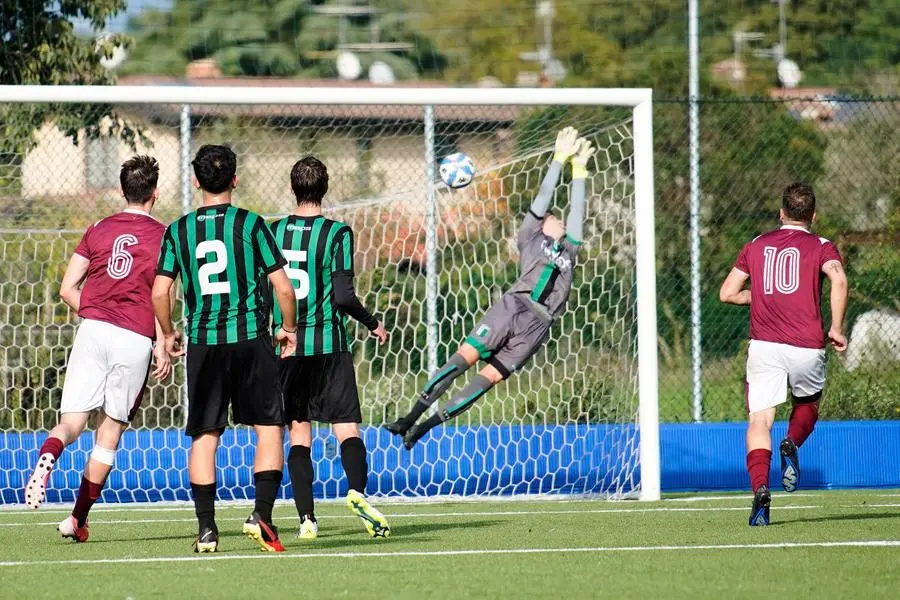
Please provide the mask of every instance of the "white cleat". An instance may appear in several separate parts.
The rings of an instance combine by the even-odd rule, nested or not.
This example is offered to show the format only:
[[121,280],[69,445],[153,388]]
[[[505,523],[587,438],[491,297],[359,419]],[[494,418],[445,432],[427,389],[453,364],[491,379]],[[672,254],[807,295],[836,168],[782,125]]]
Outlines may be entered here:
[[82,543],[87,541],[89,537],[89,529],[86,521],[84,527],[78,527],[77,522],[74,516],[68,515],[58,526],[58,530],[62,538],[72,539],[77,542]]
[[46,498],[46,488],[47,482],[56,460],[51,453],[44,453],[39,458],[36,467],[25,488],[25,501],[27,506],[32,509],[38,509]]
[[312,539],[317,539],[318,527],[317,521],[305,516],[304,516],[301,521],[300,527],[296,535],[298,538],[311,540]]

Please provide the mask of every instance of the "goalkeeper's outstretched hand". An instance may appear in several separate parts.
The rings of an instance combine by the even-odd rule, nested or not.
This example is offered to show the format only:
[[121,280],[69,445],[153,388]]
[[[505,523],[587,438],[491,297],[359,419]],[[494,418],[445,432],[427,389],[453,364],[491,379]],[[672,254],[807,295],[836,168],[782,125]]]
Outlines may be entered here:
[[567,127],[558,132],[554,149],[554,160],[560,162],[565,163],[569,158],[575,154],[578,148],[577,142],[578,138],[578,133],[576,129],[572,127]]
[[591,142],[585,138],[578,138],[576,142],[576,149],[571,159],[572,165],[572,178],[587,178],[587,164],[590,158],[594,153],[594,148]]

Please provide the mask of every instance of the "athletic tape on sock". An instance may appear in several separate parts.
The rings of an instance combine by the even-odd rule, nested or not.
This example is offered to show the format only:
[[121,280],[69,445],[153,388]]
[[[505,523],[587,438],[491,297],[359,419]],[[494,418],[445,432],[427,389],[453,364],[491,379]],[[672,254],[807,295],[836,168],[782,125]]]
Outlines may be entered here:
[[91,454],[91,459],[106,465],[110,466],[114,465],[116,451],[112,450],[95,445]]

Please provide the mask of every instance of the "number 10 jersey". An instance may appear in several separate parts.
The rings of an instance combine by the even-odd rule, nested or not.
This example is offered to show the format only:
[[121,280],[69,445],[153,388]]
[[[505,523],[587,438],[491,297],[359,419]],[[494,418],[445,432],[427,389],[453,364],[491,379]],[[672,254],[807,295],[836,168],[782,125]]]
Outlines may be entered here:
[[169,226],[164,235],[156,273],[173,278],[180,274],[184,291],[187,336],[192,343],[208,345],[228,344],[254,339],[269,332],[269,288],[266,276],[287,264],[261,216],[228,203],[200,208],[180,218]]
[[750,318],[750,339],[779,343],[804,348],[823,348],[825,344],[821,310],[821,294],[824,265],[831,261],[841,262],[841,257],[835,245],[830,241],[812,234],[804,228],[786,225],[779,229],[759,236],[745,245],[733,267],[750,276],[751,289]]
[[[335,305],[333,285],[333,274],[341,272],[353,275],[353,236],[351,228],[344,223],[328,219],[323,216],[303,217],[292,215],[272,223],[271,228],[277,244],[288,261],[287,273],[295,289],[297,324],[297,356],[313,356],[349,351],[349,343],[346,328],[346,315]],[[276,329],[281,325],[281,315],[276,304],[274,311],[274,325]]]

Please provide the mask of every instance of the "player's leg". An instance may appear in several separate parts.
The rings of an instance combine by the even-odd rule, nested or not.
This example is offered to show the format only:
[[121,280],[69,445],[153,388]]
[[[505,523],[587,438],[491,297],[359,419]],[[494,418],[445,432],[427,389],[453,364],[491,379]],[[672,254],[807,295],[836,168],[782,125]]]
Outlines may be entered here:
[[435,372],[426,384],[417,401],[406,415],[393,422],[385,424],[384,428],[396,435],[404,435],[415,423],[447,390],[455,379],[464,373],[479,359],[480,353],[475,347],[465,341],[449,360]]
[[368,476],[367,450],[364,442],[360,435],[358,423],[354,422],[334,423],[332,427],[340,447],[342,465],[347,477],[349,489],[346,499],[346,503],[351,512],[358,516],[371,537],[389,537],[391,533],[390,526],[385,516],[369,502],[365,495]]
[[115,462],[115,456],[121,436],[127,425],[105,414],[96,430],[94,447],[84,471],[72,513],[58,525],[58,530],[62,536],[84,543],[88,538],[88,515],[94,503],[100,498],[102,490]]
[[188,465],[189,477],[198,525],[198,536],[193,544],[194,551],[199,553],[216,552],[218,548],[218,529],[215,521],[216,475],[216,465],[215,456],[221,434],[228,424],[228,412],[229,398],[226,388],[226,375],[231,369],[227,348],[219,346],[210,346],[188,343],[186,361],[188,397],[188,412],[185,433],[192,439]]
[[433,428],[459,416],[474,405],[476,401],[490,390],[493,386],[506,378],[494,365],[488,364],[458,393],[454,395],[451,399],[441,406],[439,410],[424,421],[410,429],[402,441],[407,449],[411,449],[413,445]]
[[825,350],[786,347],[783,351],[790,365],[788,380],[792,393],[792,406],[787,435],[780,445],[782,487],[787,492],[794,492],[799,487],[800,473],[798,450],[810,436],[818,419],[818,407],[825,381]]
[[277,361],[284,398],[286,419],[289,430],[290,447],[287,464],[300,524],[297,536],[303,539],[316,539],[318,527],[314,512],[313,486],[314,478],[314,470],[311,455],[311,444],[312,438],[308,407],[311,389],[310,378],[318,375],[317,357],[291,357]]
[[232,360],[230,376],[234,391],[232,406],[234,421],[253,426],[256,434],[256,448],[254,464],[255,503],[253,512],[244,523],[243,533],[259,544],[262,551],[271,552],[283,552],[284,548],[278,537],[278,530],[272,522],[272,511],[281,483],[284,464],[284,404],[279,373],[271,339],[267,334],[253,340],[232,344],[234,355]]
[[746,388],[746,402],[749,415],[746,438],[747,450],[746,463],[754,498],[749,521],[750,526],[764,526],[769,524],[769,513],[771,497],[769,486],[769,473],[771,466],[771,430],[774,423],[776,407],[786,400],[787,373],[783,365],[777,344],[752,340],[748,349]]
[[53,428],[39,450],[34,470],[26,485],[25,500],[29,508],[37,509],[46,498],[46,489],[50,474],[63,449],[76,440],[85,429],[90,412],[102,406],[104,389],[107,373],[106,356],[98,342],[101,337],[97,331],[97,321],[85,320],[79,328],[69,357],[61,402],[59,423]]

